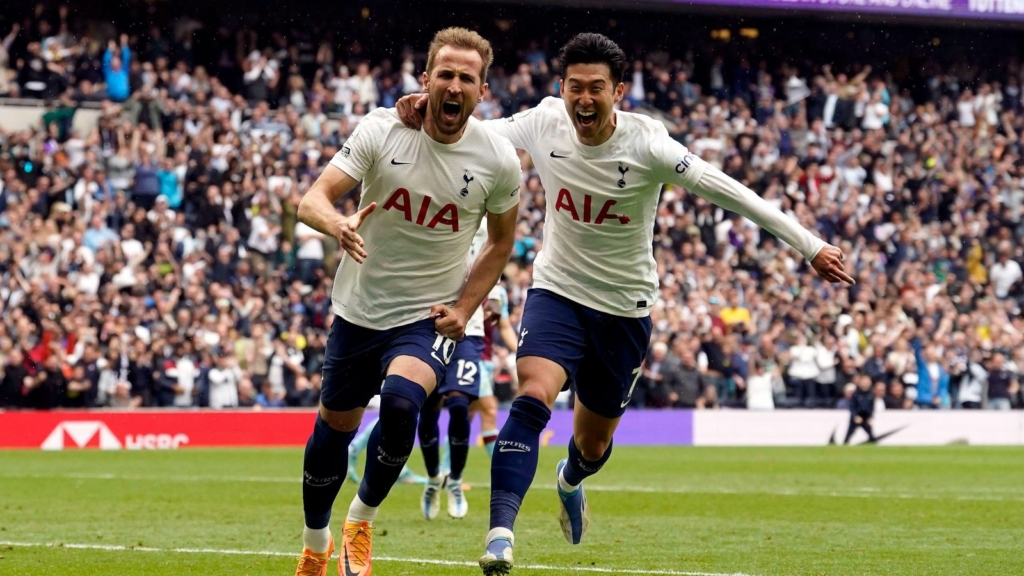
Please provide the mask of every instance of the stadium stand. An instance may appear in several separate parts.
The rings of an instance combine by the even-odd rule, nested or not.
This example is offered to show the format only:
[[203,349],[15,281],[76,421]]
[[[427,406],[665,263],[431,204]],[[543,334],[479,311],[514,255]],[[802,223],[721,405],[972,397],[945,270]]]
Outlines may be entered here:
[[[296,221],[299,199],[368,111],[419,90],[425,56],[387,41],[394,60],[371,49],[372,25],[348,37],[300,24],[254,25],[232,15],[164,18],[171,26],[121,26],[76,12],[40,7],[0,32],[0,404],[6,408],[315,406],[339,245]],[[739,38],[728,48],[703,34],[677,51],[645,50],[625,19],[619,29],[638,57],[627,77],[623,107],[661,118],[674,137],[843,249],[858,284],[848,288],[820,283],[796,254],[745,221],[671,186],[662,191],[655,241],[662,284],[650,354],[633,401],[636,407],[849,407],[858,375],[870,376],[879,408],[1022,408],[1019,378],[1024,371],[1021,145],[1024,71],[1016,58],[1004,56],[982,70],[962,56],[939,48],[913,62],[894,57],[884,66],[873,53],[800,50],[796,59]],[[499,119],[558,92],[553,47],[569,25],[531,37],[503,35],[501,14],[481,25],[501,38],[488,94],[476,114]],[[505,276],[516,323],[531,279],[531,262],[543,247],[544,191],[525,154],[521,214],[516,246]],[[500,395],[514,396],[514,360],[501,349]],[[889,49],[932,37],[912,30],[886,44]],[[358,198],[347,198],[340,210],[354,212]],[[860,35],[845,48],[868,42]]]

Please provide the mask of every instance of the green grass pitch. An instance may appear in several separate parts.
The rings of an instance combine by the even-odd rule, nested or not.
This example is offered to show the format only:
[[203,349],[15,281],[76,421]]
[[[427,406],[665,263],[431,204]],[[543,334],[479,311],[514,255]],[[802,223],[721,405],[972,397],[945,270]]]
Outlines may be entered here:
[[[564,449],[543,449],[540,471],[517,524],[516,575],[549,574],[936,575],[1024,575],[1024,449],[956,446],[937,448],[885,448],[861,446],[786,449],[661,448],[619,447],[603,472],[586,483],[594,522],[582,546],[567,545],[558,527],[553,470]],[[188,450],[160,452],[0,452],[0,575],[293,575],[302,527],[300,474],[302,450]],[[374,545],[374,576],[473,575],[487,529],[488,461],[482,450],[473,449],[466,480],[477,485],[468,494],[471,514],[464,520],[423,521],[417,508],[420,486],[397,486],[380,511]],[[355,488],[346,482],[335,508],[335,534]],[[418,455],[413,455],[413,468],[422,466]]]

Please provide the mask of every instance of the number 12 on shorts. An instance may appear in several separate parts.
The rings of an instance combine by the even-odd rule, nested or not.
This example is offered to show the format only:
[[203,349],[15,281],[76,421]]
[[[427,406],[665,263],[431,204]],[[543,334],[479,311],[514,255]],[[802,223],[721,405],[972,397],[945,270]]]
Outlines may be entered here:
[[638,381],[642,372],[642,366],[633,370],[631,373],[634,374],[634,379],[625,399],[620,406],[621,408],[625,408],[629,403]]
[[469,386],[474,383],[478,370],[477,364],[475,361],[463,359],[458,360],[457,374],[456,374],[459,385],[464,386]]

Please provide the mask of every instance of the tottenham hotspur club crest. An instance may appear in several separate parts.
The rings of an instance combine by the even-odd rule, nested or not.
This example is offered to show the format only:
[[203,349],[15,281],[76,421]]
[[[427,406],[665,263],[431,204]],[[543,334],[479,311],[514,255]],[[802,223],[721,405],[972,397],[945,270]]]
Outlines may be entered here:
[[628,172],[629,168],[620,164],[617,170],[621,173],[621,177],[617,184],[619,188],[624,188],[626,184],[625,178],[626,172]]
[[468,196],[469,192],[469,184],[476,178],[471,176],[466,172],[463,177],[465,182],[465,186],[460,190],[460,196],[464,197]]

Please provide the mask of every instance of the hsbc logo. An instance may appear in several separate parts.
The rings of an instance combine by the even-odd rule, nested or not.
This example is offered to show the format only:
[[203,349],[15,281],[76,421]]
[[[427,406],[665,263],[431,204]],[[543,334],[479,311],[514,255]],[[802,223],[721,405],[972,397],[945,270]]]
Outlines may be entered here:
[[104,423],[100,421],[71,421],[59,423],[40,446],[44,450],[63,450],[66,446],[70,448],[81,448],[94,447],[104,450],[117,450],[122,448],[122,444]]
[[176,449],[189,443],[189,437],[184,434],[126,434],[123,444],[102,421],[69,421],[60,423],[45,439],[41,446],[42,450],[63,450],[67,448],[97,448],[103,450],[113,450],[126,449],[131,450]]

